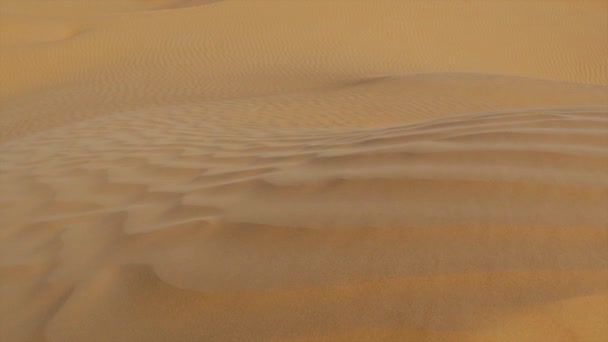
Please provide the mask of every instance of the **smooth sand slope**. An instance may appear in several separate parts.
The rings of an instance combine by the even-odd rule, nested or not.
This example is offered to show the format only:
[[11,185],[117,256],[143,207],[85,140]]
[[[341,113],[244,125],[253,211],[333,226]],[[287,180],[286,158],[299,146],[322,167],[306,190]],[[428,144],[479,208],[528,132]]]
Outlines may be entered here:
[[180,1],[170,0],[0,0],[0,341],[608,341],[608,113],[608,2],[601,0],[506,1],[273,0]]

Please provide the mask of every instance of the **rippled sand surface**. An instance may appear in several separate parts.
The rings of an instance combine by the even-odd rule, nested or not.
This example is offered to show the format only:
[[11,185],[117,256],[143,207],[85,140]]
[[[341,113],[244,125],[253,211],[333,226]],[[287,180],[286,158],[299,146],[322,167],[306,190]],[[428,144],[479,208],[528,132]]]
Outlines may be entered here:
[[608,311],[608,2],[601,0],[465,1],[309,0],[0,0],[0,341],[8,341],[541,341],[607,341]]

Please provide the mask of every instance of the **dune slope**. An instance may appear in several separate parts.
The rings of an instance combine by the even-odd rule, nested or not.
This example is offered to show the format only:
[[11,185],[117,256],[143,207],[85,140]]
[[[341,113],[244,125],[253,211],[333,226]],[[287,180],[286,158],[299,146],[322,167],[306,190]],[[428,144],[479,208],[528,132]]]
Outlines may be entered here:
[[0,341],[605,341],[608,334],[608,159],[608,2],[595,0],[509,1],[280,1],[58,0],[0,0],[0,293]]

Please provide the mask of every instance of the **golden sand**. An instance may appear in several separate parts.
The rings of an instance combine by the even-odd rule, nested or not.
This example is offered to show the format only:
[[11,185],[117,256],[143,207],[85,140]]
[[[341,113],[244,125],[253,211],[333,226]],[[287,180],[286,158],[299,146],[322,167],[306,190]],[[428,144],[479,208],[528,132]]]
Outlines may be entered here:
[[0,0],[0,341],[525,341],[608,341],[608,104],[608,2],[604,0],[471,0],[467,1],[397,0]]

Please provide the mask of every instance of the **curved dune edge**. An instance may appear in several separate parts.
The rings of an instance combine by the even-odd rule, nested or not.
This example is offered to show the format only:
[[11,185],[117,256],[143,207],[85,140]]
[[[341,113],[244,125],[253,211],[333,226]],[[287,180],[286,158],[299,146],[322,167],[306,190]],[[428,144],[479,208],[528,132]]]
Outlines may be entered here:
[[5,102],[0,120],[0,142],[9,140],[84,120],[128,112],[153,113],[167,111],[196,120],[201,116],[214,125],[231,126],[253,125],[279,129],[357,128],[390,126],[465,115],[565,107],[608,107],[608,87],[507,76],[464,73],[425,73],[396,76],[384,76],[370,77],[307,89],[281,91],[258,89],[259,94],[248,90],[230,95],[210,92],[205,84],[177,91],[166,92],[161,88],[154,87],[117,93],[112,84],[103,85],[82,83],[46,90]]
[[[428,334],[430,340],[453,337],[471,337],[467,341],[482,340],[483,335],[507,342],[509,335],[500,338],[500,325],[493,330],[473,334],[462,327],[481,326],[505,311],[509,312],[514,301],[525,302],[535,297],[553,296],[535,287],[552,283],[552,291],[561,292],[563,284],[570,288],[574,280],[591,288],[606,282],[608,273],[598,277],[597,272],[580,272],[552,274],[516,272],[477,274],[441,275],[370,284],[285,292],[209,294],[180,290],[159,282],[145,267],[129,266],[99,273],[92,285],[84,287],[69,298],[48,326],[47,335],[52,340],[98,336],[112,340],[122,338],[128,326],[136,333],[129,337],[138,340],[162,341],[168,339],[190,340],[203,339],[242,340],[252,336],[268,340],[300,340],[302,336],[313,337],[325,332],[348,331],[351,338],[420,338]],[[605,303],[605,296],[599,296],[600,302],[576,298],[550,304],[523,304],[519,314],[509,314],[505,325],[520,328],[532,327],[520,335],[529,338],[547,333],[560,339],[568,328],[561,326],[561,332],[555,332],[549,316],[541,327],[526,321],[537,312],[563,318],[563,314],[574,313],[581,309],[579,302],[592,303],[592,308],[601,308],[598,304]],[[451,283],[451,291],[439,290],[435,285],[444,282]],[[573,333],[575,337],[594,336],[598,331]],[[470,303],[465,307],[449,306],[454,300]],[[165,315],[148,315],[160,307],[164,308]],[[592,322],[579,321],[573,324],[592,326]],[[413,325],[426,326],[425,329],[405,328]],[[85,314],[88,319],[79,319],[78,314]],[[109,327],[117,333],[107,333]],[[433,306],[435,313],[426,311]],[[381,327],[375,333],[373,327]]]

